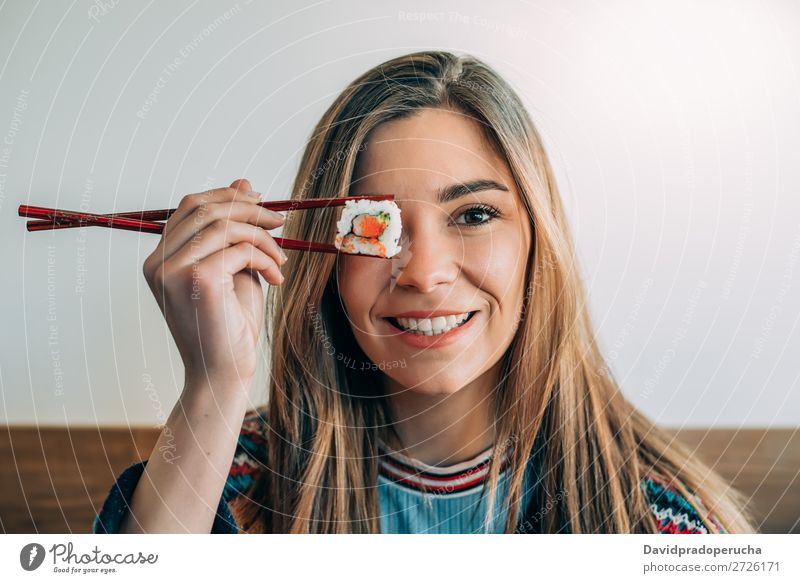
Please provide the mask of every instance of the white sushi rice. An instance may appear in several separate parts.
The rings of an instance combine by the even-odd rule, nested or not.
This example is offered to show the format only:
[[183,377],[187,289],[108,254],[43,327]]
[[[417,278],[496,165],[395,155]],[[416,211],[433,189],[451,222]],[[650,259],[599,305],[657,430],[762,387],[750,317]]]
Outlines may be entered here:
[[386,252],[386,257],[392,257],[402,250],[398,243],[401,235],[402,229],[400,208],[392,200],[373,200],[363,199],[354,201],[346,201],[340,218],[337,223],[337,229],[338,233],[335,242],[336,249],[341,249],[344,238],[351,234],[356,252],[375,256],[374,250],[365,239],[363,243],[357,240],[363,238],[353,235],[352,228],[353,222],[356,217],[363,214],[378,215],[382,212],[389,214],[389,223],[377,239],[384,247]]

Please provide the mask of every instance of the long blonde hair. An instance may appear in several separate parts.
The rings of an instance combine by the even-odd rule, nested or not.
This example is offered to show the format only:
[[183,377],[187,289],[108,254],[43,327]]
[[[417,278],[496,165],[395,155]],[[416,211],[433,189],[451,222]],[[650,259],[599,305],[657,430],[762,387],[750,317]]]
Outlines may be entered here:
[[[378,65],[352,82],[327,110],[308,141],[293,188],[292,198],[301,199],[348,195],[356,160],[371,130],[386,121],[412,115],[421,108],[452,108],[478,121],[509,166],[531,221],[533,242],[527,268],[528,289],[515,339],[503,357],[503,374],[493,402],[497,421],[496,448],[509,454],[512,472],[504,503],[508,509],[504,532],[656,533],[656,523],[640,484],[644,476],[658,476],[702,500],[728,532],[755,532],[742,496],[665,431],[657,427],[624,398],[596,346],[558,189],[539,135],[518,96],[494,70],[476,58],[437,51],[409,54]],[[334,254],[290,252],[283,285],[268,289],[267,337],[272,356],[265,418],[268,429],[266,464],[235,514],[244,531],[276,533],[380,533],[377,487],[377,438],[391,425],[380,370],[355,370],[347,362],[369,362],[354,338],[338,297]],[[288,213],[283,236],[307,240],[331,241],[335,233],[335,216],[328,210]],[[520,509],[524,471],[533,454],[540,460],[535,491],[528,509]],[[488,522],[500,471],[499,454],[491,459],[488,477]]]

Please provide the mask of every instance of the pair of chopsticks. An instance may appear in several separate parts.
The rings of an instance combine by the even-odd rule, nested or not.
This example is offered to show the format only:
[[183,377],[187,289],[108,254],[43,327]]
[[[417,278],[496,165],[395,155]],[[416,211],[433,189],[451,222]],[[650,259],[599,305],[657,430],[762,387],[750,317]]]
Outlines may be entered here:
[[[87,213],[27,205],[20,205],[18,211],[19,216],[37,219],[26,222],[28,232],[90,226],[101,226],[111,228],[161,234],[166,223],[158,221],[166,221],[178,209],[168,209],[106,214]],[[393,194],[294,200],[271,201],[256,203],[269,210],[278,211],[286,211],[335,206],[343,206],[347,201],[366,200],[394,200]],[[340,251],[332,244],[273,237],[277,244],[284,249],[336,253]]]

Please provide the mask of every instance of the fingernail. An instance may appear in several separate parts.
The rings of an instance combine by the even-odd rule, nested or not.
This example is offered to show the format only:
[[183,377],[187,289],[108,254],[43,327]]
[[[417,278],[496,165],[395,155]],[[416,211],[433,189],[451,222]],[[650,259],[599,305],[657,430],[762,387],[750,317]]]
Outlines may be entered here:
[[276,211],[270,211],[274,217],[278,219],[283,221],[285,219],[284,215]]
[[282,264],[283,263],[288,260],[288,256],[284,253],[286,252],[281,251]]
[[254,198],[260,199],[261,197],[261,193],[253,191],[250,191],[246,192],[247,196]]

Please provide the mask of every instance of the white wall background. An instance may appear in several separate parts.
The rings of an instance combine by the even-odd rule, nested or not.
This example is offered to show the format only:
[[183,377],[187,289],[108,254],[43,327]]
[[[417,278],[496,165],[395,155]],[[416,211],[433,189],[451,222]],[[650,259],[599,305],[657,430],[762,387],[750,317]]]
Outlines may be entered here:
[[599,340],[626,394],[649,415],[668,426],[796,426],[800,421],[800,329],[800,9],[795,1],[643,2],[542,1],[357,3],[353,2],[151,2],[11,0],[0,5],[0,230],[2,258],[0,376],[3,423],[157,423],[168,415],[182,386],[182,363],[140,270],[156,243],[157,236],[97,228],[28,233],[16,210],[21,203],[102,212],[175,207],[183,195],[246,177],[269,198],[285,198],[305,140],[328,103],[352,78],[381,61],[413,50],[440,48],[473,53],[500,69],[521,92],[548,146],[569,211]]

